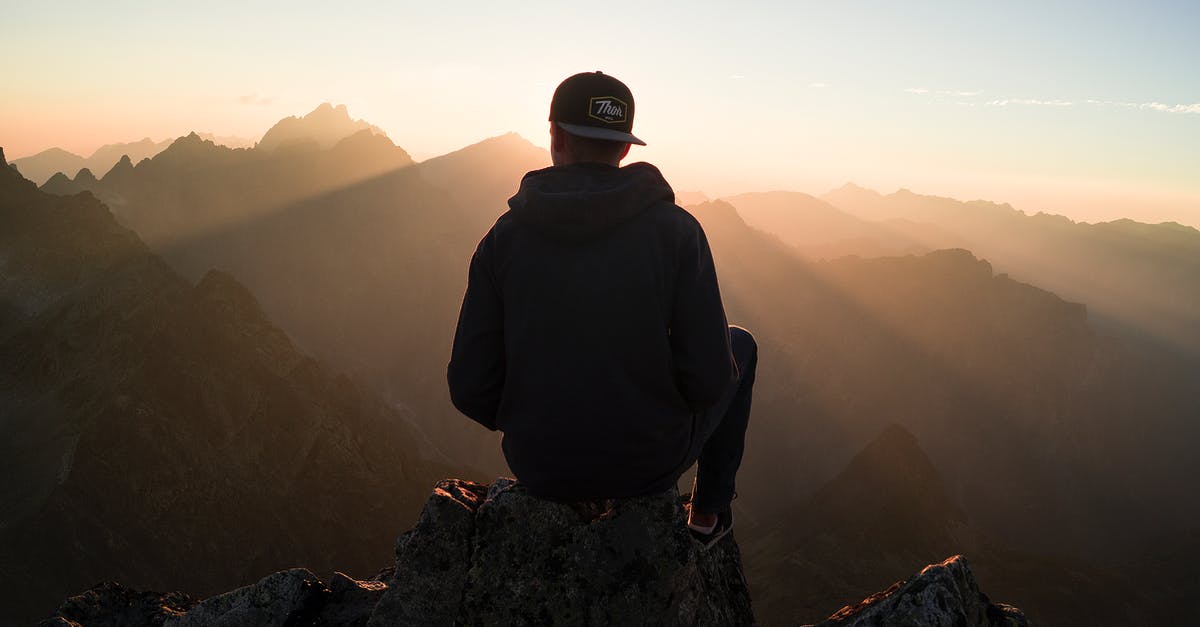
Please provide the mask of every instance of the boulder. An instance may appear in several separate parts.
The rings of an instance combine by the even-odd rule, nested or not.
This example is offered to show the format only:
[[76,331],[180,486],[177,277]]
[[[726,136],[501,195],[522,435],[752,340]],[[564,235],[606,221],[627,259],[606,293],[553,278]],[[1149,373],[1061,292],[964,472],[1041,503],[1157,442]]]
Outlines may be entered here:
[[707,549],[690,537],[684,521],[683,499],[672,489],[658,495],[626,499],[565,503],[537,499],[511,479],[500,479],[488,486],[457,480],[441,481],[413,530],[398,542],[396,569],[385,594],[373,614],[369,625],[534,624],[596,625],[631,624],[688,625],[745,625],[754,623],[747,583],[743,575],[739,550],[731,533]]

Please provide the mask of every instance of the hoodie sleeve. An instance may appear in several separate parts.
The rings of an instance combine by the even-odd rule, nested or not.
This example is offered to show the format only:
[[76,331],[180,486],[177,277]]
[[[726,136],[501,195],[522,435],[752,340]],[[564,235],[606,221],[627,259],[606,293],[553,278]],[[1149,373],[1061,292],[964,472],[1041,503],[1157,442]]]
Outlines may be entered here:
[[467,287],[460,313],[447,372],[450,397],[455,407],[464,414],[491,430],[497,430],[496,418],[502,395],[505,378],[505,362],[502,301],[492,273],[492,255],[493,235],[490,231],[479,244],[470,262]]
[[692,411],[699,411],[716,403],[736,376],[736,368],[731,351],[728,326],[720,294],[713,260],[707,239],[699,223],[692,219],[692,228],[685,238],[679,252],[677,281],[670,333],[670,339],[676,370],[677,386]]

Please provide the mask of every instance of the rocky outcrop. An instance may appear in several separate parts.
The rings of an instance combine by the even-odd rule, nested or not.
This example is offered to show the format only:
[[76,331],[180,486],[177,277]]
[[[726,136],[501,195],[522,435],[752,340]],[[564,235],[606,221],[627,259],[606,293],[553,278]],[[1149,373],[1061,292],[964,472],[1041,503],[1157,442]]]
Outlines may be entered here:
[[[341,625],[363,627],[402,625],[752,625],[755,621],[737,544],[732,533],[708,548],[692,539],[684,523],[686,499],[672,490],[653,496],[614,500],[561,503],[536,499],[514,480],[502,478],[488,485],[455,479],[439,481],[414,527],[397,540],[395,566],[363,582],[337,572],[326,582],[301,567],[272,574],[257,583],[197,603],[183,594],[136,593],[116,584],[104,584],[64,602],[57,615],[41,625],[143,625],[189,627],[216,625]],[[982,625],[1013,627],[1028,625],[1019,609],[992,603],[979,589],[965,559],[957,555],[831,616],[818,627]]]
[[654,496],[593,502],[561,503],[536,499],[512,479],[499,479],[489,486],[450,478],[437,484],[415,526],[397,540],[395,566],[369,581],[358,581],[337,572],[326,582],[304,568],[277,572],[256,583],[194,604],[186,595],[139,593],[108,583],[68,600],[45,625],[159,625],[189,627],[208,625],[411,625],[492,624],[628,625],[637,624],[694,625],[750,625],[754,621],[738,548],[732,533],[707,549],[691,538],[684,523],[684,502],[673,490]]
[[511,480],[501,479],[488,486],[455,480],[442,481],[427,504],[416,527],[398,541],[396,572],[369,625],[532,624],[608,625],[612,624],[741,625],[753,623],[749,593],[742,571],[739,549],[731,534],[707,550],[690,538],[684,523],[682,503],[673,490],[658,496],[572,504],[557,503],[534,498]]
[[846,606],[815,627],[862,627],[884,625],[895,627],[949,627],[961,625],[1007,627],[1027,627],[1028,623],[1020,610],[1009,605],[992,603],[980,590],[965,558],[956,555],[941,563],[928,566],[911,579],[894,584],[886,590],[871,596],[854,606]]

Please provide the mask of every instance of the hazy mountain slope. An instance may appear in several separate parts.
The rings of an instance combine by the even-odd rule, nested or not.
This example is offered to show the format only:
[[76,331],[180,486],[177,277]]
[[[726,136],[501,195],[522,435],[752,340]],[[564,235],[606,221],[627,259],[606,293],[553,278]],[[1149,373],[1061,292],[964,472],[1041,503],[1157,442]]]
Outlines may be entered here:
[[819,259],[832,258],[854,254],[861,256],[880,256],[929,252],[930,248],[923,242],[885,224],[873,223],[846,213],[827,203],[809,195],[797,192],[764,192],[740,194],[722,199],[737,208],[739,215],[751,226],[775,235],[786,243],[796,247],[807,257]]
[[154,156],[171,144],[171,139],[158,142],[145,138],[136,142],[108,144],[100,147],[90,156],[85,158],[58,148],[51,148],[31,156],[17,159],[12,162],[17,165],[23,176],[39,185],[44,184],[56,173],[72,176],[84,168],[103,174],[119,161],[122,156],[128,156],[135,162]]
[[434,480],[450,470],[417,454],[418,438],[399,414],[294,349],[287,336],[268,321],[249,292],[226,274],[211,272],[195,287],[169,268],[91,196],[47,196],[7,168],[0,175],[0,437],[0,602],[6,617],[25,624],[50,611],[61,598],[109,578],[153,589],[179,589],[204,594],[247,583],[266,571],[305,563],[321,570],[339,566],[367,575],[390,549],[394,536],[416,513]]
[[282,147],[293,147],[299,144],[314,144],[320,148],[326,149],[332,147],[345,138],[363,131],[386,137],[382,130],[362,120],[351,119],[345,105],[334,106],[329,103],[323,103],[308,114],[298,118],[294,116],[283,119],[269,129],[255,147],[265,151],[273,151]]
[[521,178],[526,172],[548,167],[551,163],[549,153],[514,133],[508,133],[420,163],[418,167],[426,180],[448,192],[460,206],[483,217],[486,227],[508,209],[506,202],[519,188]]
[[[1117,552],[1111,541],[1132,527],[1181,524],[1196,512],[1195,498],[1156,504],[1165,489],[1182,489],[1194,462],[1175,441],[1193,441],[1195,428],[1186,420],[1198,397],[1168,362],[1132,355],[1088,326],[1084,307],[992,272],[990,266],[964,251],[943,251],[922,257],[804,263],[783,245],[744,225],[731,205],[715,202],[694,208],[711,241],[730,320],[753,329],[763,347],[745,469],[745,495],[762,507],[783,491],[801,499],[834,474],[856,448],[889,422],[902,421],[918,435],[939,467],[946,470],[953,495],[986,532],[1017,548],[1087,550],[1102,546]],[[1156,507],[1161,519],[1139,521],[1133,504]],[[784,463],[792,476],[784,489],[771,479]]]
[[136,166],[124,161],[90,189],[114,205],[114,213],[185,275],[198,278],[213,266],[230,272],[257,294],[265,309],[301,346],[347,371],[363,377],[391,399],[410,408],[440,447],[499,473],[506,471],[494,437],[459,415],[449,403],[444,379],[446,361],[465,282],[467,261],[477,241],[500,213],[526,170],[548,163],[547,153],[513,134],[494,138],[413,167],[406,154],[383,137],[362,131],[323,151],[310,144],[270,151],[225,149],[193,136],[182,138],[156,158]]
[[825,194],[822,199],[853,215],[868,219],[900,218],[931,223],[961,236],[974,253],[991,261],[998,270],[1052,291],[1068,299],[1086,303],[1097,320],[1117,323],[1124,331],[1200,355],[1200,231],[1174,223],[1151,225],[1125,220],[1097,224],[1077,223],[1063,217],[1043,214],[1029,216],[1009,206],[981,201],[963,202],[954,199],[920,195],[904,190],[886,196],[851,185]]
[[83,157],[57,147],[52,147],[36,154],[11,161],[24,176],[40,185],[45,182],[56,173],[69,173],[74,174],[84,167],[86,161]]

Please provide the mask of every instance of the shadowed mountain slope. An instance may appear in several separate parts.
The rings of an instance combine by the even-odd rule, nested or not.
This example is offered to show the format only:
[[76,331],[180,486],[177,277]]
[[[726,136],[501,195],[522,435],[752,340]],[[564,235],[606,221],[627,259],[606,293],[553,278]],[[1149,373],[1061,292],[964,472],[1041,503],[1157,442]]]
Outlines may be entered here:
[[835,612],[848,599],[863,598],[939,555],[958,553],[969,556],[982,587],[993,595],[1021,608],[1033,624],[1152,625],[1168,620],[1156,603],[1137,591],[1134,578],[1075,559],[1049,558],[1003,549],[973,528],[967,516],[949,497],[942,476],[913,435],[900,425],[891,424],[857,453],[840,473],[805,502],[796,504],[767,530],[745,544],[758,617],[765,625],[790,625],[814,622]]
[[205,594],[250,582],[261,572],[305,562],[321,570],[335,566],[366,574],[390,548],[396,529],[417,512],[430,484],[451,469],[421,457],[430,452],[404,418],[349,381],[296,351],[285,334],[266,319],[253,296],[229,275],[211,271],[194,287],[154,255],[91,196],[50,197],[6,167],[0,176],[0,470],[7,479],[0,486],[0,600],[8,619],[27,622],[50,612],[61,597],[107,579]]

